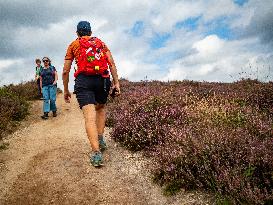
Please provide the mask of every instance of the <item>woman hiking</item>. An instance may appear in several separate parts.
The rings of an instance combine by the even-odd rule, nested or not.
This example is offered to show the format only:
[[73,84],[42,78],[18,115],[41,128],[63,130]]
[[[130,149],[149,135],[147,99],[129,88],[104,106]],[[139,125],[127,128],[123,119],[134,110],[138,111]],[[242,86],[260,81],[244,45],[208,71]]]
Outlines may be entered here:
[[116,95],[120,95],[120,87],[116,67],[110,51],[106,45],[99,39],[95,37],[91,37],[91,27],[89,22],[85,21],[80,21],[77,26],[77,34],[78,38],[71,43],[68,48],[66,53],[63,72],[64,98],[66,102],[70,102],[71,95],[68,89],[69,74],[73,60],[75,59],[78,68],[74,74],[75,78],[75,85],[74,89],[80,108],[82,109],[85,120],[85,126],[87,135],[93,152],[90,156],[90,161],[93,166],[98,167],[103,165],[102,153],[106,148],[106,144],[103,137],[106,117],[105,114],[105,106],[111,85],[109,69],[110,69],[113,80],[112,90],[116,91]]
[[58,76],[55,67],[51,65],[51,61],[48,57],[44,57],[42,60],[44,65],[43,69],[41,69],[40,76],[40,85],[42,92],[44,101],[43,104],[43,110],[44,114],[40,117],[43,119],[48,119],[48,114],[51,110],[53,113],[53,117],[56,117],[57,115],[56,99],[57,85]]

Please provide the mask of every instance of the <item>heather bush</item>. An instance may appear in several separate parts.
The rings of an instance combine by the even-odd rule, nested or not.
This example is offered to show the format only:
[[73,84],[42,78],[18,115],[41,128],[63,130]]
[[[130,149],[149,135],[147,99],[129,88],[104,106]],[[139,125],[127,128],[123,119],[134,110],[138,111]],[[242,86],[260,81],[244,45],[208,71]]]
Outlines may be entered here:
[[273,112],[273,82],[266,84],[262,84],[256,87],[255,91],[249,95],[247,99],[246,99],[248,103],[254,106],[256,106],[261,110],[268,111],[272,116]]
[[39,99],[40,97],[40,95],[38,93],[37,85],[35,81],[28,81],[30,82],[21,83],[17,85],[9,84],[11,85],[5,86],[5,90],[6,89],[11,92],[20,97],[25,99],[26,100],[32,100]]
[[30,82],[22,83],[18,85],[12,85],[4,86],[0,88],[0,140],[1,140],[4,134],[7,133],[14,131],[15,128],[18,124],[18,122],[25,118],[28,113],[29,105],[28,100],[33,100],[38,98],[37,86],[35,82],[34,81]]
[[128,148],[136,151],[141,150],[147,147],[151,147],[156,145],[160,143],[164,143],[165,139],[170,135],[170,129],[174,126],[180,126],[183,119],[186,115],[181,108],[177,105],[169,105],[167,101],[162,98],[154,97],[147,101],[147,103],[140,104],[132,113],[125,110],[121,110],[124,114],[121,116],[130,119],[130,123],[124,124],[122,119],[117,118],[115,126],[120,128],[118,130],[114,128],[114,132],[117,131],[118,135],[114,133],[113,135],[114,139],[115,139]]
[[133,83],[122,81],[123,95],[119,98],[114,100],[110,105],[109,116],[114,127],[111,136],[124,146],[133,151],[144,151],[145,155],[151,158],[153,162],[152,171],[155,181],[163,186],[166,194],[173,194],[181,188],[190,189],[201,189],[213,192],[221,202],[236,204],[256,204],[273,203],[273,129],[272,104],[273,94],[272,83],[261,83],[257,81],[247,79],[230,84],[226,83],[200,83],[188,81],[163,83],[158,81]]

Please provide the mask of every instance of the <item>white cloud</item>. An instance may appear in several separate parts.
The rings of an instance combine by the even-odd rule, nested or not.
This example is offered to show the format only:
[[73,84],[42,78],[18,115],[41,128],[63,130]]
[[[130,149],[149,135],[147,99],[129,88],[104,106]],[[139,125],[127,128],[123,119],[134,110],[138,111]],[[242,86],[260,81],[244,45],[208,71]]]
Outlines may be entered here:
[[160,79],[158,79],[164,81],[181,80],[188,79],[187,76],[186,68],[181,65],[178,63],[174,64],[171,68],[170,66],[168,74],[163,77]]
[[119,76],[123,77],[124,78],[129,79],[133,81],[137,81],[146,79],[150,80],[154,79],[158,79],[158,78],[160,74],[158,71],[159,68],[156,65],[150,64],[141,63],[137,61],[136,62],[124,59],[120,59],[118,62],[117,66],[119,67]]
[[192,47],[197,50],[200,55],[206,57],[212,55],[213,55],[218,52],[222,49],[224,45],[224,41],[220,39],[217,35],[210,35],[199,41],[194,43]]
[[7,59],[5,60],[0,60],[0,71],[14,65],[14,64],[18,64],[22,62],[22,60],[17,60]]
[[[241,77],[248,77],[257,78],[259,76],[255,75],[255,69],[259,69],[260,76],[259,80],[271,80],[268,78],[264,78],[269,71],[269,65],[272,65],[273,61],[273,54],[257,54],[255,50],[249,49],[258,43],[258,39],[249,39],[241,41],[236,40],[228,41],[223,40],[216,36],[207,36],[205,38],[193,43],[192,47],[198,51],[179,59],[169,66],[169,71],[165,78],[161,78],[164,80],[174,80],[176,79],[181,80],[185,79],[194,80],[221,81],[231,82],[232,81],[237,80]],[[244,76],[240,75],[244,72]]]

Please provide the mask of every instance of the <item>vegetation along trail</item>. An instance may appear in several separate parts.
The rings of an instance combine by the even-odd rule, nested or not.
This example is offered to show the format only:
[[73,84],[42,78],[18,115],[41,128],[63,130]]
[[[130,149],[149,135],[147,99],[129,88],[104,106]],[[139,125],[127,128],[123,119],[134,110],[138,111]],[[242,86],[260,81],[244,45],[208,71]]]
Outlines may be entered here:
[[142,158],[141,154],[137,153],[132,153],[122,148],[109,138],[110,129],[106,129],[106,137],[108,144],[108,149],[105,153],[105,166],[99,169],[92,167],[89,162],[89,154],[90,150],[84,128],[84,121],[80,110],[73,95],[71,104],[65,104],[63,100],[63,96],[59,95],[57,100],[58,114],[57,118],[50,117],[47,121],[43,121],[40,117],[42,102],[34,102],[32,107],[31,114],[24,126],[20,130],[5,138],[5,142],[9,144],[9,148],[5,150],[0,150],[0,204],[109,204],[210,204],[204,199],[208,197],[200,193],[187,193],[182,191],[178,195],[170,197],[166,197],[162,195],[162,189],[153,184],[150,179],[150,175],[146,168],[149,161]]

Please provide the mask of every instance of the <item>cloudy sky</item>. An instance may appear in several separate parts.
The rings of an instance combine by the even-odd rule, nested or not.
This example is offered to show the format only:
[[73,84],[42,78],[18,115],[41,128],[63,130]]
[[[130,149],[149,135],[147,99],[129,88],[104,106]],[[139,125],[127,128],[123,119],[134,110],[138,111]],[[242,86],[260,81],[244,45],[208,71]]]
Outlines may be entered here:
[[102,39],[109,47],[117,65],[119,76],[133,81],[150,79],[163,80],[181,80],[185,79],[203,81],[219,81],[230,82],[243,77],[251,77],[263,80],[272,80],[273,72],[271,68],[273,64],[273,0],[267,0],[138,0],[104,0],[98,1],[66,0],[0,0],[0,85],[11,83],[16,83],[32,79],[34,75],[34,59],[49,56],[61,75],[64,57],[68,44],[76,38],[76,25],[81,20],[87,20],[91,22],[93,35]]

